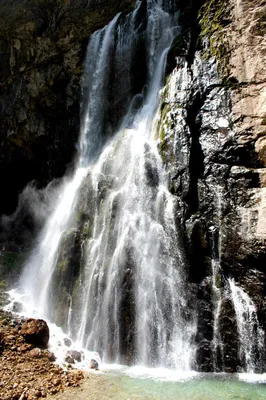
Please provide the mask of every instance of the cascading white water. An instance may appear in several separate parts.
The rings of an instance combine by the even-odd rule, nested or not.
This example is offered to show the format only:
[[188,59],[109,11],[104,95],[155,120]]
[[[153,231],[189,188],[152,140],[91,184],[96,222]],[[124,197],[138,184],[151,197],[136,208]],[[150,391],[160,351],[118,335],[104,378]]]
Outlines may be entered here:
[[[96,187],[102,176],[112,181],[112,188],[101,204],[101,210],[97,210],[93,223],[93,234],[86,246],[86,266],[83,272],[78,290],[84,294],[78,299],[83,306],[77,339],[88,348],[101,350],[104,359],[107,360],[111,357],[120,362],[126,335],[136,336],[136,348],[135,361],[147,365],[165,365],[177,368],[188,369],[193,351],[191,340],[192,327],[182,314],[188,305],[185,294],[184,263],[174,219],[174,200],[167,190],[161,161],[158,155],[156,146],[147,127],[149,120],[140,119],[136,128],[122,132],[115,142],[105,150],[92,173],[92,180]],[[134,337],[128,338],[129,346],[133,345]],[[104,169],[108,162],[108,176]],[[125,321],[120,320],[123,311]],[[127,326],[127,317],[132,319]]]
[[81,131],[80,144],[80,166],[87,165],[90,160],[95,158],[103,147],[103,132],[105,128],[105,121],[108,104],[108,85],[110,85],[110,60],[114,46],[116,27],[119,16],[119,13],[111,22],[111,23],[102,30],[96,32],[92,37],[88,46],[84,77],[85,83],[85,87],[88,93],[86,104],[86,110]]
[[[193,339],[195,332],[195,319],[188,313],[190,296],[186,283],[185,261],[175,219],[175,200],[168,190],[164,168],[157,149],[154,119],[156,113],[168,49],[177,31],[177,14],[170,14],[174,1],[164,6],[160,0],[147,0],[147,17],[146,28],[137,23],[141,3],[137,2],[135,10],[125,18],[117,15],[108,26],[92,35],[88,48],[84,77],[84,92],[88,95],[83,107],[83,116],[80,143],[80,158],[73,179],[66,183],[56,204],[54,212],[48,219],[23,273],[21,285],[28,298],[25,302],[26,311],[37,307],[39,315],[56,321],[55,303],[60,296],[67,298],[67,306],[60,312],[66,312],[66,327],[73,338],[88,349],[99,351],[107,362],[136,363],[151,366],[164,366],[189,371],[194,354]],[[110,139],[111,130],[107,120],[109,111],[111,76],[117,76],[116,89],[121,98],[130,83],[130,65],[123,65],[133,60],[132,49],[137,42],[140,26],[146,41],[148,87],[145,94],[140,94],[144,104],[138,110],[133,107],[136,98],[127,100],[128,110],[114,138]],[[66,277],[67,263],[61,261],[64,238],[71,232],[82,237],[82,255],[71,276],[72,282],[65,293],[58,293]],[[86,202],[88,217],[82,227],[78,226],[77,218],[86,190],[88,191]],[[125,76],[118,78],[121,66]],[[102,147],[109,138],[109,143]]]
[[72,216],[71,212],[77,199],[77,191],[86,173],[85,169],[81,168],[76,170],[72,180],[64,183],[62,187],[61,192],[56,202],[54,211],[48,219],[46,224],[40,235],[37,239],[36,245],[24,269],[21,279],[22,290],[25,295],[25,305],[27,312],[31,313],[35,310],[43,316],[49,316],[49,302],[47,297],[49,296],[49,286],[51,282],[56,264],[60,242],[63,233],[71,223]]
[[259,323],[256,310],[256,307],[254,303],[243,289],[235,283],[234,279],[228,279],[229,283],[233,305],[236,314],[236,318],[239,337],[239,355],[241,363],[243,366],[243,372],[252,373],[256,371],[256,367],[259,367],[264,347],[264,333]]
[[221,187],[216,187],[216,208],[217,216],[218,232],[212,231],[212,286],[213,308],[213,339],[212,343],[213,347],[213,366],[215,371],[219,370],[218,363],[220,357],[223,364],[223,352],[221,335],[219,323],[219,319],[221,310],[222,300],[221,277],[221,248],[222,226],[222,191]]

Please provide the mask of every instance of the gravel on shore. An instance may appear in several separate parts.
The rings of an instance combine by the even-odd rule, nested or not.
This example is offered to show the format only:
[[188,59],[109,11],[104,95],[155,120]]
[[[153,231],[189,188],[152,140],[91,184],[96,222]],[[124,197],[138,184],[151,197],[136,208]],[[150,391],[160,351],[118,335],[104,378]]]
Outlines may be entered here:
[[70,366],[65,370],[54,362],[55,358],[53,354],[47,349],[38,347],[34,344],[27,342],[21,332],[22,325],[25,320],[16,318],[10,313],[0,310],[0,400],[31,400],[40,398],[44,398],[48,395],[52,395],[66,390],[72,387],[78,387],[84,378],[84,373]]

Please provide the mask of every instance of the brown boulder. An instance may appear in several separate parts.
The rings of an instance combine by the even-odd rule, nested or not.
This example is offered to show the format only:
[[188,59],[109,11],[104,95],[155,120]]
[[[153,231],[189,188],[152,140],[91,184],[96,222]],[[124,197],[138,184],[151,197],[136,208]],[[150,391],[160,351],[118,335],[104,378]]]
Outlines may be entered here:
[[23,324],[21,328],[21,334],[27,342],[32,343],[41,347],[47,348],[47,347],[49,340],[49,328],[47,324],[44,320],[38,319],[39,320],[33,319],[28,319]]
[[98,362],[94,359],[91,359],[90,362],[89,368],[92,369],[99,370],[99,366]]

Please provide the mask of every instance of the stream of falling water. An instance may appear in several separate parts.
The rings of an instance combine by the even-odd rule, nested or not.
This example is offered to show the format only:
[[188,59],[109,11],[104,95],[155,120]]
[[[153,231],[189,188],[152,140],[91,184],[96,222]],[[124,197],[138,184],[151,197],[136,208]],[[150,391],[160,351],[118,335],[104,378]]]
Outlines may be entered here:
[[231,292],[232,301],[235,309],[237,325],[239,337],[239,355],[243,371],[250,373],[256,372],[257,367],[260,367],[260,363],[263,357],[264,341],[264,333],[259,323],[256,310],[256,307],[254,303],[243,289],[235,283],[234,279],[229,279],[229,284]]
[[[189,307],[191,297],[186,282],[186,264],[175,218],[176,203],[174,197],[169,193],[167,180],[155,140],[155,125],[154,118],[159,104],[159,90],[162,85],[167,54],[178,29],[177,12],[173,13],[175,1],[148,0],[143,18],[143,3],[138,1],[134,11],[127,16],[117,15],[109,25],[93,34],[89,42],[84,77],[84,91],[86,98],[84,103],[80,144],[80,158],[72,180],[66,182],[56,203],[53,214],[49,217],[22,275],[21,286],[24,295],[24,308],[29,315],[35,308],[38,315],[63,325],[74,340],[85,348],[99,352],[104,362],[138,364],[153,367],[167,367],[182,370],[189,370],[194,356],[193,340],[196,328],[195,318]],[[145,40],[147,75],[145,91],[128,98],[124,96],[134,84],[131,78],[131,64],[136,56],[134,50],[141,40]],[[128,109],[114,137],[108,118],[113,116],[110,107],[110,88],[116,86],[116,99],[124,98]],[[78,243],[81,254],[78,260],[72,257],[70,261],[62,256]],[[83,208],[83,217],[77,217]]]
[[219,320],[221,309],[222,298],[221,281],[221,251],[222,229],[222,187],[217,186],[216,190],[216,194],[217,198],[216,203],[218,230],[217,232],[213,231],[212,234],[212,278],[213,300],[213,355],[213,363],[214,371],[219,371],[219,357],[221,358],[221,362],[223,365],[223,350],[222,345],[221,334],[219,324]]

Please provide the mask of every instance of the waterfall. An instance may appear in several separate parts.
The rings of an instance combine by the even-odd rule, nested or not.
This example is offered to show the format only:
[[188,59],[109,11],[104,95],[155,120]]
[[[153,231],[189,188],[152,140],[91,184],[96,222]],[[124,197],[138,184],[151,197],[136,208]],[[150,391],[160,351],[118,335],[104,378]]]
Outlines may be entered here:
[[[21,277],[21,290],[26,294],[24,303],[27,313],[36,308],[38,314],[62,326],[74,340],[87,349],[98,351],[104,361],[189,370],[194,356],[195,319],[190,306],[192,297],[186,280],[186,262],[178,225],[175,218],[177,205],[174,196],[168,191],[168,180],[158,150],[156,140],[155,117],[159,102],[159,91],[162,85],[167,54],[173,40],[178,31],[178,14],[175,9],[175,1],[148,0],[136,3],[135,11],[126,16],[118,14],[109,25],[93,34],[88,46],[83,83],[84,100],[82,106],[82,115],[80,141],[80,156],[73,178],[66,181],[56,202],[54,211],[47,221]],[[138,83],[143,80],[141,88]]]
[[243,289],[235,283],[234,279],[229,279],[229,283],[232,301],[235,309],[237,324],[239,339],[239,357],[243,368],[243,372],[254,373],[260,366],[262,358],[263,360],[264,338],[264,333],[259,323],[256,311],[256,307],[254,303]]
[[212,343],[213,349],[213,363],[214,371],[220,371],[220,365],[218,364],[223,364],[223,346],[220,329],[219,322],[220,315],[222,303],[221,273],[221,251],[222,229],[222,188],[218,186],[216,189],[216,205],[217,215],[218,231],[216,231],[214,227],[211,232],[212,236],[212,286],[213,308],[213,339]]

